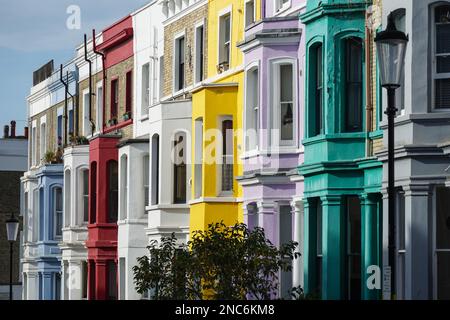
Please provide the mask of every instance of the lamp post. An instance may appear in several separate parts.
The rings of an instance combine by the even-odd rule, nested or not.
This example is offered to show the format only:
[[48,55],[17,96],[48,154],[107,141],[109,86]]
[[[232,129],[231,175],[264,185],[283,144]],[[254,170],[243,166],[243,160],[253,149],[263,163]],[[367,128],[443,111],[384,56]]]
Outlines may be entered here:
[[13,300],[13,288],[12,290],[13,284],[13,245],[16,240],[18,232],[19,225],[19,221],[16,217],[15,219],[13,212],[10,218],[6,221],[7,237],[8,242],[9,240],[10,248],[10,271],[9,296],[9,300]]
[[408,37],[405,33],[396,29],[393,12],[388,15],[388,22],[386,30],[379,32],[374,40],[376,44],[380,73],[381,85],[387,90],[388,98],[388,105],[385,113],[388,118],[388,189],[389,245],[389,265],[391,269],[391,299],[395,299],[395,285],[396,281],[395,272],[396,265],[395,261],[396,257],[395,252],[396,243],[395,234],[395,183],[394,160],[394,120],[397,110],[395,104],[395,91],[400,87],[401,77],[403,70]]

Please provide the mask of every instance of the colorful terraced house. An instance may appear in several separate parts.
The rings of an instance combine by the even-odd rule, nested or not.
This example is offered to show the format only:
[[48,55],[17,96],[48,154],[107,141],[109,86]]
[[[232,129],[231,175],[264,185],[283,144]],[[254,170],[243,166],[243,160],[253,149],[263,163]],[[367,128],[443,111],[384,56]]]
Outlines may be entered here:
[[304,176],[304,287],[306,292],[318,294],[324,299],[374,299],[379,297],[381,290],[369,290],[366,285],[367,267],[381,264],[381,232],[382,198],[381,194],[382,166],[380,161],[372,155],[374,142],[381,137],[372,122],[381,114],[374,103],[373,76],[373,41],[365,36],[374,32],[366,28],[366,12],[372,1],[354,1],[308,0],[306,12],[299,17],[305,25],[306,37],[305,136],[303,142],[305,149],[304,163],[299,167],[299,173]]
[[241,135],[235,135],[234,130],[243,127],[243,85],[244,81],[243,64],[243,54],[235,45],[244,39],[244,33],[243,12],[239,1],[209,0],[206,27],[208,31],[207,52],[207,75],[200,85],[192,90],[192,145],[191,149],[192,161],[192,198],[190,202],[190,231],[203,230],[211,223],[223,221],[229,225],[243,221],[241,200],[242,196],[242,189],[234,178],[242,173],[242,164],[238,163],[239,155],[243,147],[243,140]]

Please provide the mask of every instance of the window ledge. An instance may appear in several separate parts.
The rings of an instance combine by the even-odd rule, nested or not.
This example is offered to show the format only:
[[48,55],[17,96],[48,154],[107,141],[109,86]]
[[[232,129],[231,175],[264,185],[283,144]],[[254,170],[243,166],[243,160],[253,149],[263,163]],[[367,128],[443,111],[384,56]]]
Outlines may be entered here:
[[117,124],[113,126],[107,127],[104,129],[104,133],[108,133],[122,128],[127,126],[133,123],[133,118],[130,119],[125,121],[120,122]]

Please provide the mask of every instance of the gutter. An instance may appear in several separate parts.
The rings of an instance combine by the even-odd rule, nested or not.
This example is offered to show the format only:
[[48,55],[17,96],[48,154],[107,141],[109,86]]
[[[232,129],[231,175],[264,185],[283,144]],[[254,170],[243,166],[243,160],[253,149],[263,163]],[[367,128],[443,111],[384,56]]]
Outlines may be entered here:
[[63,66],[61,63],[60,68],[60,81],[64,86],[65,90],[64,109],[64,116],[63,114],[64,122],[64,136],[63,149],[67,144],[67,133],[68,135],[67,126],[67,121],[68,123],[67,114],[68,104],[67,100],[68,92],[68,83],[63,80]]
[[84,34],[84,59],[89,65],[89,119],[91,126],[91,136],[95,130],[95,124],[92,120],[92,102],[91,104],[92,98],[92,62],[89,58],[88,60],[87,43],[87,36],[88,35]]
[[94,28],[93,30],[93,35],[92,39],[93,43],[93,52],[98,55],[102,56],[102,63],[103,83],[103,89],[102,91],[103,95],[102,100],[103,98],[102,107],[102,120],[101,129],[102,135],[105,125],[105,118],[106,98],[106,82],[107,78],[105,66],[105,60],[106,58],[104,53],[100,51],[97,50],[96,43],[96,33]]

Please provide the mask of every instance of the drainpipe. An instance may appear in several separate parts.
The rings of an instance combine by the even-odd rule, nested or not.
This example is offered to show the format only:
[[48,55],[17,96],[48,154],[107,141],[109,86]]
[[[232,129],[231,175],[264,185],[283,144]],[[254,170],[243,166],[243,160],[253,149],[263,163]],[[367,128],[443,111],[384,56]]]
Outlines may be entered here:
[[105,58],[106,60],[105,54],[97,50],[96,45],[96,33],[94,28],[93,30],[93,39],[92,37],[93,45],[93,52],[98,55],[102,56],[102,64],[103,84],[103,89],[102,91],[103,95],[102,100],[103,98],[102,107],[102,120],[101,131],[103,134],[103,129],[105,125],[105,118],[106,98],[106,82],[107,78],[105,66]]
[[61,63],[60,68],[60,82],[64,85],[65,89],[64,109],[63,120],[64,118],[64,139],[63,148],[66,144],[67,146],[67,114],[68,102],[67,104],[68,96],[68,83],[66,83],[63,79],[63,66]]
[[87,36],[88,35],[84,34],[84,59],[89,65],[89,121],[91,125],[91,133],[92,135],[95,130],[95,125],[93,121],[91,116],[92,112],[91,104],[92,96],[92,62],[89,58],[88,60],[87,41]]
[[365,31],[365,57],[366,65],[365,63],[366,85],[366,134],[365,153],[366,157],[372,156],[372,142],[369,138],[369,134],[373,129],[373,102],[372,89],[373,89],[371,76],[372,74],[372,42],[373,44],[372,35],[371,24],[373,12],[371,5],[366,11],[365,18],[366,22]]

